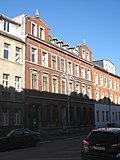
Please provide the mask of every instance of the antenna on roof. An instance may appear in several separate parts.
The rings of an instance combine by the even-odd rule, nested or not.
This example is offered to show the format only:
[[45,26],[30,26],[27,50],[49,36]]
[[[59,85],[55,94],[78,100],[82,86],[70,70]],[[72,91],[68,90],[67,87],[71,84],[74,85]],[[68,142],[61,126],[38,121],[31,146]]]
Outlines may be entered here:
[[37,18],[39,18],[39,14],[38,9],[36,9],[35,16]]

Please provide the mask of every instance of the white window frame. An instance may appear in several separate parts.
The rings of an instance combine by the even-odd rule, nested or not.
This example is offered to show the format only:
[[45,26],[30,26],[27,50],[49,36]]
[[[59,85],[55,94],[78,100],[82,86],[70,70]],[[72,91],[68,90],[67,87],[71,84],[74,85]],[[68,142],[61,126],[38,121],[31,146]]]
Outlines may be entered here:
[[39,26],[39,37],[40,39],[45,40],[45,28],[41,26]]
[[[49,92],[49,79],[48,75],[44,74],[42,77],[42,91],[46,91]],[[46,81],[44,81],[44,78],[46,78]],[[47,84],[44,84],[45,83]]]
[[75,76],[79,77],[79,65],[77,64],[75,64]]
[[86,53],[85,49],[82,49],[82,58],[85,59],[86,59]]
[[[42,66],[47,67],[48,67],[48,52],[44,51],[42,51]],[[44,54],[44,55],[43,56],[43,54]]]
[[87,70],[87,80],[91,80],[91,71],[88,67]]
[[[58,78],[54,76],[52,78],[52,92],[54,93],[58,93]],[[55,82],[56,84],[53,83]],[[56,81],[54,81],[54,80],[55,80]]]
[[60,64],[60,70],[63,72],[65,72],[65,60],[62,58],[61,57]]
[[[4,43],[4,49],[3,58],[9,60],[10,58],[10,44],[6,43]],[[7,54],[7,58],[6,55],[6,54]],[[8,53],[4,53],[6,52]]]
[[72,63],[73,62],[69,61],[67,63],[67,70],[68,74],[72,74],[73,72],[72,73],[73,69],[72,67]]
[[82,84],[82,92],[83,96],[86,95],[86,85],[84,84]]
[[[38,90],[38,73],[33,71],[32,73],[31,71],[31,89]],[[33,77],[34,76],[36,77]]]
[[14,116],[14,125],[17,126],[21,125],[21,113],[20,109],[17,111],[15,111]]
[[8,89],[9,87],[9,74],[7,74],[3,73],[3,87],[4,89]]
[[[61,94],[66,94],[66,80],[65,79],[61,79]],[[63,83],[64,81],[64,87],[63,85],[62,81]],[[64,93],[63,91],[64,89]]]
[[33,47],[31,47],[31,62],[33,63],[37,63],[37,48]]
[[[3,109],[2,114],[2,126],[8,126],[9,124],[9,113],[8,109]],[[5,110],[7,111],[4,111]]]
[[85,67],[82,66],[81,69],[81,76],[84,80],[85,78]]
[[[52,69],[57,69],[57,56],[56,56],[52,54],[51,59],[52,63],[51,61],[52,67]],[[54,56],[55,59],[53,59]]]
[[15,62],[20,63],[21,63],[21,48],[17,47],[16,46],[15,58]]
[[[33,22],[31,22],[31,35],[33,36],[37,36],[37,24]],[[34,24],[34,28],[33,30],[33,26]]]
[[8,20],[3,20],[5,21],[2,23],[4,23],[4,27],[3,30],[7,32],[11,31],[10,30],[10,22],[6,21]]
[[81,83],[77,82],[75,84],[75,90],[77,93],[78,95],[80,92],[80,84]]
[[21,91],[21,77],[17,76],[15,76],[15,90],[19,92]]

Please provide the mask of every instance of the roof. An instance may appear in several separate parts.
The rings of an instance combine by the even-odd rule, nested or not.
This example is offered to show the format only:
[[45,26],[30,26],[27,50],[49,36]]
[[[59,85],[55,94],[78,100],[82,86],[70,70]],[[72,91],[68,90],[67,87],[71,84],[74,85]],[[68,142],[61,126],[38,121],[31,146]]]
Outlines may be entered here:
[[111,133],[120,133],[120,128],[97,128],[99,129],[94,129],[93,132],[98,132]]

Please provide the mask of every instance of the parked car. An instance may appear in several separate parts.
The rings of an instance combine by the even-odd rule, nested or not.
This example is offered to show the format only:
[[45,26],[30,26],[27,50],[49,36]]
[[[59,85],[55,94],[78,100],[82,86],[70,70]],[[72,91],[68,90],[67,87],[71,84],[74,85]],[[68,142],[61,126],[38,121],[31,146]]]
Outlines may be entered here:
[[82,144],[82,148],[81,155],[82,160],[113,160],[120,159],[120,128],[98,128],[100,129],[95,129],[90,132],[87,137],[83,140]]
[[9,149],[20,148],[34,146],[40,141],[40,133],[36,132],[33,131],[25,128],[21,128],[23,129],[16,129],[11,131],[7,136],[3,137],[0,138],[0,151],[5,151]]

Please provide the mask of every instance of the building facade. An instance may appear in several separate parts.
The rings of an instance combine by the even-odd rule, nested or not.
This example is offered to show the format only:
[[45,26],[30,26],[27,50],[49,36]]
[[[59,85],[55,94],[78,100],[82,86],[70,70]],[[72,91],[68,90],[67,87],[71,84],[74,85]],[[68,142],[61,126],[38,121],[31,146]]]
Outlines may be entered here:
[[1,87],[0,100],[1,106],[0,111],[1,117],[1,124],[6,123],[5,127],[9,129],[16,127],[27,127],[33,130],[43,133],[54,133],[59,131],[78,130],[86,130],[96,127],[106,126],[108,122],[112,123],[113,121],[114,114],[117,115],[116,124],[120,122],[119,115],[120,93],[119,89],[120,83],[120,77],[110,72],[98,64],[92,62],[92,53],[84,40],[83,44],[72,47],[67,43],[51,36],[49,28],[39,17],[38,11],[37,10],[34,17],[23,14],[12,19],[10,19],[5,16],[1,15],[0,24],[1,24],[0,33],[0,47],[1,53],[0,57],[1,69],[0,73],[1,77],[0,81]]
[[25,64],[24,66],[25,45],[24,41],[17,36],[18,29],[20,26],[20,24],[13,21],[7,17],[3,15],[0,15],[0,67],[1,65],[0,74],[0,123],[0,127],[1,131],[6,132],[10,130],[12,128],[25,126],[24,125],[23,117],[24,113],[24,97],[23,90],[25,86],[24,85],[24,74]]

